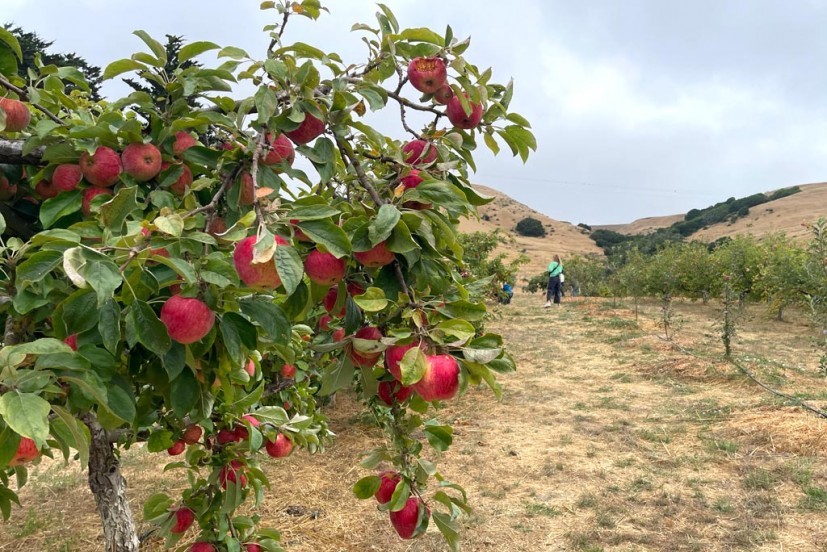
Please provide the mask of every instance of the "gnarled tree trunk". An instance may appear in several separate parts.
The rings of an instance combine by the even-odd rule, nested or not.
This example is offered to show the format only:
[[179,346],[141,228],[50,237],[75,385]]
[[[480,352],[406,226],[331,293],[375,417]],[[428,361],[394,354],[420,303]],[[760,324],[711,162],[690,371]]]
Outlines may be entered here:
[[126,482],[121,473],[118,459],[115,455],[108,433],[91,415],[84,419],[91,432],[91,440],[88,473],[89,486],[94,496],[99,514],[101,518],[105,541],[105,551],[110,552],[139,552],[139,542],[134,521],[126,496]]

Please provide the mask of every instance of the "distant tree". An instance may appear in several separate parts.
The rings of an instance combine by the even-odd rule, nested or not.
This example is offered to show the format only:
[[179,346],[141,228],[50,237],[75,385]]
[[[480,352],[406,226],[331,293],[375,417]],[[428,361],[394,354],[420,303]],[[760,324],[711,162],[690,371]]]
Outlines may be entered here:
[[546,237],[546,231],[542,224],[542,222],[532,217],[525,217],[517,223],[515,229],[519,235],[530,237]]
[[529,259],[526,255],[520,254],[517,258],[507,261],[504,252],[491,256],[498,245],[508,243],[497,228],[491,232],[476,232],[458,235],[459,242],[463,249],[463,267],[467,273],[467,279],[475,283],[471,286],[465,285],[472,293],[477,290],[483,295],[490,298],[495,298],[500,296],[502,284],[507,283],[514,284],[516,279],[518,270],[521,265],[526,263]]
[[[26,32],[20,26],[15,27],[12,23],[6,23],[2,27],[14,36],[20,44],[23,56],[19,62],[17,73],[26,80],[29,69],[34,69],[37,63],[36,59],[39,54],[41,65],[55,65],[59,67],[75,67],[82,73],[90,88],[90,93],[93,100],[98,101],[102,98],[99,93],[101,82],[101,68],[90,64],[86,60],[75,53],[50,53],[46,52],[55,42],[43,40],[36,32]],[[66,89],[70,90],[74,87],[69,84]]]
[[[201,67],[200,63],[189,59],[179,64],[179,54],[183,44],[183,37],[166,34],[167,41],[164,46],[166,53],[166,62],[163,67],[154,67],[138,72],[141,81],[126,78],[122,79],[126,84],[136,91],[144,92],[150,95],[157,106],[162,109],[169,98],[166,88],[176,74],[191,68]],[[198,99],[191,96],[186,98],[187,104],[191,107],[198,107]]]

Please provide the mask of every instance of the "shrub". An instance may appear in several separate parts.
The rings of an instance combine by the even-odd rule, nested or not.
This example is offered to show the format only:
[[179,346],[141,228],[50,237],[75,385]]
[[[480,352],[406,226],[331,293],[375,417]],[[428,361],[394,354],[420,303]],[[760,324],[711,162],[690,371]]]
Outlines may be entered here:
[[518,234],[528,237],[545,237],[547,233],[541,221],[532,217],[525,217],[517,223],[515,229]]

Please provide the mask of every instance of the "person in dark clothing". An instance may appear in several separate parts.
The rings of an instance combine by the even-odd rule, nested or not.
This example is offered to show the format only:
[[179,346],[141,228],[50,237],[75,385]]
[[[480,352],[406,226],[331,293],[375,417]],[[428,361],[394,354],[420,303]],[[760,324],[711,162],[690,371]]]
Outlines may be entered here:
[[549,278],[546,298],[547,300],[543,308],[549,308],[553,297],[554,304],[560,305],[562,287],[561,276],[563,271],[563,267],[559,255],[555,254],[553,257],[553,261],[549,264],[548,270]]

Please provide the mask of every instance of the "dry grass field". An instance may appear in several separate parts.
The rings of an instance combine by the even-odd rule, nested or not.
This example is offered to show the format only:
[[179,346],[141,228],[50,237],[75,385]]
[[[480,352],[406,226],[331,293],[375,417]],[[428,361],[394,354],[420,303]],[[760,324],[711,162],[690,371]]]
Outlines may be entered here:
[[[540,296],[517,295],[513,304],[499,310],[489,329],[503,333],[518,361],[519,371],[500,378],[506,390],[501,401],[484,389],[472,389],[437,414],[455,425],[455,444],[437,460],[445,475],[466,487],[475,512],[463,522],[462,537],[464,551],[632,551],[827,550],[827,422],[761,390],[721,358],[722,348],[715,323],[720,312],[716,304],[679,303],[674,341],[663,340],[657,303],[642,304],[638,319],[631,307],[602,300],[566,298],[561,308],[542,309]],[[309,456],[300,451],[284,461],[265,463],[273,485],[260,512],[267,523],[282,529],[285,548],[298,552],[358,551],[427,552],[447,549],[434,528],[415,542],[400,542],[372,501],[359,501],[350,494],[350,484],[367,473],[355,465],[381,435],[347,395],[326,410],[338,439],[323,455]],[[0,551],[102,551],[98,521],[83,473],[58,461],[35,466],[12,521],[0,526]],[[818,373],[819,350],[814,346],[815,332],[801,320],[776,322],[755,306],[740,321],[734,356],[769,385],[824,409],[827,405],[825,381]],[[164,460],[134,448],[123,456],[133,507],[139,518],[142,499],[158,490],[173,491],[181,485],[172,474],[160,472]],[[161,550],[156,541],[145,550]]]

